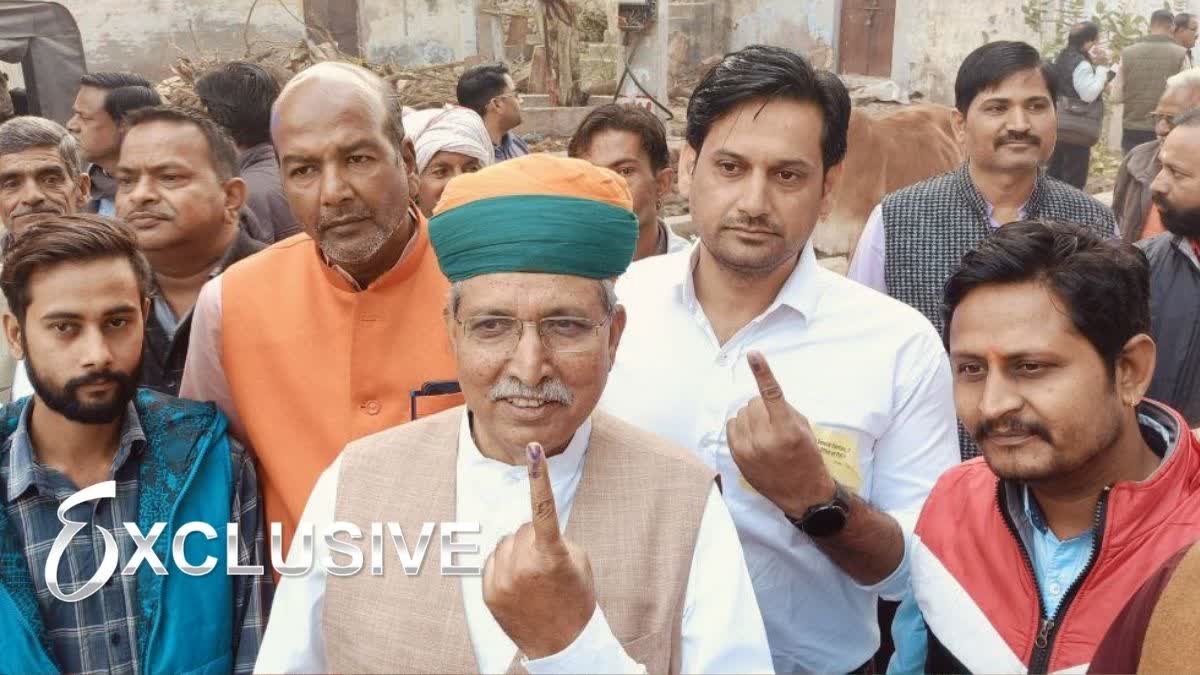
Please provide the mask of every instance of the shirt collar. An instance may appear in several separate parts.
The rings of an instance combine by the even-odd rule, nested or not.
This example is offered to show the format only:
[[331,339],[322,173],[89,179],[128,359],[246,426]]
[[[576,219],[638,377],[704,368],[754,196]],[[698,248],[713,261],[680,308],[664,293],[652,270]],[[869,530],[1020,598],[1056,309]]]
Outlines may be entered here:
[[265,161],[274,161],[274,149],[271,143],[266,142],[251,147],[244,151],[239,158],[239,168],[242,170]]
[[[42,466],[36,462],[32,439],[29,433],[29,427],[32,409],[37,403],[31,399],[20,415],[17,427],[9,439],[7,496],[10,504],[32,487],[37,487],[38,469]],[[135,405],[131,401],[127,406],[120,431],[117,451],[114,457],[110,473],[111,479],[133,455],[140,453],[146,440]]]
[[[527,476],[527,468],[523,465],[511,465],[483,456],[475,442],[471,431],[472,415],[468,412],[462,415],[458,447],[459,451],[459,463],[466,474],[483,473],[499,473],[513,477]],[[553,489],[558,490],[566,484],[571,482],[573,478],[582,468],[592,429],[592,422],[589,416],[575,433],[564,451],[547,459]]]
[[1195,266],[1200,269],[1200,254],[1197,253],[1200,246],[1196,242],[1200,240],[1193,240],[1180,236],[1176,235],[1173,237],[1176,248]]
[[[825,271],[817,260],[811,239],[803,248],[797,264],[772,303],[762,315],[767,316],[781,306],[787,306],[799,313],[807,321],[811,320],[815,315],[824,286],[823,275]],[[704,243],[700,242],[690,248],[688,253],[682,252],[675,254],[681,267],[676,286],[681,302],[693,312],[699,307],[695,292],[694,274]]]
[[[1138,406],[1138,422],[1144,437],[1157,440],[1161,437],[1161,443],[1150,443],[1152,449],[1161,455],[1161,461],[1158,467],[1146,480],[1155,475],[1171,455],[1178,444],[1169,427],[1171,423],[1169,416],[1163,418],[1157,409],[1144,403]],[[1042,533],[1047,532],[1048,528],[1040,509],[1027,486],[1023,484],[1021,492],[1021,503],[1026,518],[1030,524]]]

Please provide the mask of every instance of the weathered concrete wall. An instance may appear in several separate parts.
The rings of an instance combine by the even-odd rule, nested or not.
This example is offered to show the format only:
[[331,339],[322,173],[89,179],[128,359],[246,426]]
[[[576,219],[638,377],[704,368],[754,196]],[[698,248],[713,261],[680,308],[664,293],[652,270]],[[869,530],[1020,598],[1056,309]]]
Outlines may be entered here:
[[[155,80],[169,75],[169,66],[182,54],[236,57],[244,54],[243,28],[253,0],[92,0],[57,0],[72,12],[80,29],[89,71],[132,70]],[[304,36],[302,0],[273,0],[257,2],[248,35],[251,42],[296,43]]]
[[987,2],[950,2],[946,0],[897,0],[892,79],[905,91],[922,93],[927,101],[953,105],[953,86],[959,64],[971,51],[987,42],[1000,39],[1023,40],[1037,44],[1036,35],[1026,26],[1020,0],[991,0]]
[[730,50],[736,50],[751,44],[761,43],[788,47],[806,54],[817,66],[831,68],[835,64],[833,46],[836,40],[840,2],[836,0],[728,0],[727,18],[729,29],[726,47]]
[[478,54],[477,17],[480,0],[359,0],[360,40],[363,56],[372,61],[405,64],[433,64],[457,61]]

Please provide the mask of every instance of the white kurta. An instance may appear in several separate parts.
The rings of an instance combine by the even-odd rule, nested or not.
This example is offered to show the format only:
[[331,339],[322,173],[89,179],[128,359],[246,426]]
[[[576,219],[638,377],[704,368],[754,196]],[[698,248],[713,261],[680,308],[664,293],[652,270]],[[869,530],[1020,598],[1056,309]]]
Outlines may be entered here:
[[[763,624],[731,516],[715,486],[705,506],[686,592],[682,631],[682,670],[689,673],[728,672],[773,672]],[[465,414],[458,443],[456,521],[481,524],[481,536],[458,536],[459,542],[480,544],[479,556],[457,554],[456,564],[482,566],[499,540],[531,520],[528,475],[525,466],[512,466],[484,457],[474,444]],[[307,575],[281,580],[255,670],[261,672],[327,672],[322,627],[326,575],[318,563]],[[530,673],[638,673],[646,670],[627,655],[609,627],[599,607],[589,623],[572,644],[558,654],[524,662]],[[481,576],[462,577],[465,617],[477,660],[482,673],[504,673],[518,650],[492,616],[483,599]],[[547,460],[561,527],[565,529],[582,472],[591,426],[590,420],[580,428],[565,451]],[[318,479],[300,522],[313,524],[318,533],[334,521],[340,458]],[[318,562],[329,555],[320,536],[316,538],[314,555]]]

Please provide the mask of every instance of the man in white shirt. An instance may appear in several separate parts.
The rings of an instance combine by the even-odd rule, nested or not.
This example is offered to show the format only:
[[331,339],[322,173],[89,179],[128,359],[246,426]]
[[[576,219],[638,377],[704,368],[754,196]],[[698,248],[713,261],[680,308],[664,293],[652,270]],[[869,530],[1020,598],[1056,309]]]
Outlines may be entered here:
[[723,493],[741,538],[777,671],[847,672],[862,668],[878,648],[877,597],[897,597],[906,588],[906,540],[924,499],[939,474],[959,459],[948,361],[936,331],[917,311],[820,267],[809,240],[821,212],[828,208],[845,152],[850,100],[837,76],[814,68],[798,54],[782,48],[754,46],[728,56],[698,85],[689,106],[687,140],[696,158],[689,163],[691,208],[701,239],[690,251],[640,261],[618,282],[617,291],[630,317],[601,408],[685,446],[722,476]]
[[[477,554],[455,554],[457,566],[482,565],[482,575],[446,576],[431,568],[409,577],[388,560],[380,575],[335,576],[319,564],[301,576],[283,579],[256,667],[265,672],[505,672],[516,665],[531,673],[638,673],[771,672],[771,660],[763,625],[732,520],[714,482],[715,474],[680,447],[593,409],[601,395],[626,322],[610,281],[624,271],[632,258],[638,230],[628,187],[618,175],[580,160],[533,154],[462,176],[449,183],[428,229],[442,271],[452,282],[446,320],[466,405],[353,442],[319,479],[300,521],[324,532],[335,521],[354,523],[365,533],[375,521],[398,522],[404,532],[417,533],[425,522],[479,523]],[[298,535],[288,560],[293,564],[304,539]],[[318,535],[317,561],[330,554]]]

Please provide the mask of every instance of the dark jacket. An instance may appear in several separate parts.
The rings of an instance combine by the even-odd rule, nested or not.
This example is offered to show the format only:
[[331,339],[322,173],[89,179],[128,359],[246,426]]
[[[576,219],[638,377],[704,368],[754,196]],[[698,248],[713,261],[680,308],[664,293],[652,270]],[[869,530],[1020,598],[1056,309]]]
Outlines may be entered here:
[[293,216],[282,186],[274,149],[269,142],[251,147],[239,156],[239,174],[248,186],[245,209],[253,213],[259,227],[250,232],[251,236],[267,244],[287,238],[302,231]]
[[1167,35],[1147,35],[1122,51],[1121,61],[1124,105],[1123,129],[1154,131],[1154,122],[1150,116],[1166,88],[1166,79],[1182,70],[1186,65],[1186,50]]
[[1150,186],[1161,167],[1158,161],[1159,141],[1155,140],[1134,147],[1124,159],[1119,169],[1114,189],[1112,207],[1117,217],[1123,240],[1136,243],[1141,238],[1147,216],[1152,204]]
[[[143,359],[142,386],[173,396],[178,396],[189,343],[192,314],[181,317],[173,338],[157,319],[156,312],[152,309],[147,320]],[[219,274],[236,262],[266,248],[264,244],[253,239],[244,230],[239,229],[238,234],[230,248],[214,270],[212,276]]]
[[1151,334],[1158,347],[1155,371],[1147,396],[1165,403],[1179,411],[1192,427],[1200,425],[1200,263],[1192,255],[1189,243],[1181,237],[1167,233],[1138,243],[1150,261]]

